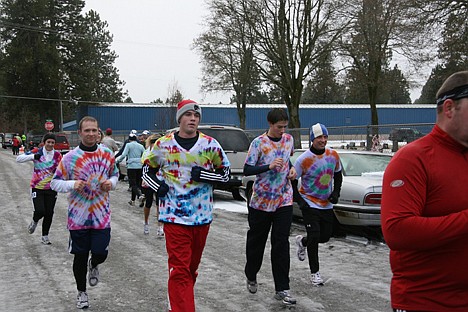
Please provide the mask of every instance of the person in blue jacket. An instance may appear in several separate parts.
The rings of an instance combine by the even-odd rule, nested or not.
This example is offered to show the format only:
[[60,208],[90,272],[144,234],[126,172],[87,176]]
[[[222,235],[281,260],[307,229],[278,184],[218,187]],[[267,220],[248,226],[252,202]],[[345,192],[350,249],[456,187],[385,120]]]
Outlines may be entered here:
[[142,202],[145,198],[141,191],[142,179],[142,167],[141,158],[145,150],[145,149],[137,140],[136,134],[131,133],[129,136],[129,140],[124,149],[122,153],[116,160],[117,165],[123,160],[127,157],[126,165],[129,182],[131,190],[131,200],[128,202],[130,206],[135,206],[135,199],[137,198]]

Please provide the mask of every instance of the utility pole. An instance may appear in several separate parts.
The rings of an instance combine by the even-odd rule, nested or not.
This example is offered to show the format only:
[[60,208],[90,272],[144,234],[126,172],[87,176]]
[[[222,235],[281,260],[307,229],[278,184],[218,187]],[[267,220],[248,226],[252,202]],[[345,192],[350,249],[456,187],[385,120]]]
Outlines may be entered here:
[[61,132],[65,131],[63,129],[63,107],[62,100],[59,100],[60,106],[60,132]]

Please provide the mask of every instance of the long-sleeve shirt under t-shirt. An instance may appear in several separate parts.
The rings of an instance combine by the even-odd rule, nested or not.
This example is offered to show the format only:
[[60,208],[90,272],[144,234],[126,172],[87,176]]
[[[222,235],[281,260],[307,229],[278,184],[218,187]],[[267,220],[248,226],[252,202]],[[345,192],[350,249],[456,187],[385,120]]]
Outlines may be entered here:
[[41,147],[38,153],[42,154],[38,161],[34,159],[34,154],[24,154],[18,155],[16,159],[18,163],[22,163],[28,161],[33,161],[34,167],[32,176],[30,184],[31,188],[34,188],[44,190],[51,190],[50,184],[56,170],[63,156],[57,151],[53,149],[51,151],[47,151],[44,147]]
[[283,158],[283,165],[280,170],[274,169],[266,171],[256,175],[255,181],[253,185],[253,193],[250,202],[250,207],[255,209],[269,212],[273,212],[282,207],[293,205],[293,192],[291,182],[287,177],[290,169],[289,160],[294,151],[294,144],[293,137],[288,134],[283,134],[280,140],[274,141],[265,133],[254,139],[251,143],[245,163],[250,166],[263,166],[271,164],[277,158]]
[[[109,202],[109,192],[101,190],[101,184],[107,180],[111,180],[113,190],[118,182],[118,170],[115,164],[115,160],[113,152],[105,146],[97,145],[94,150],[88,150],[80,145],[71,151],[65,154],[56,171],[51,184],[52,189],[58,192],[69,192],[68,199],[68,230],[95,229],[101,229],[110,228],[111,216],[111,212]],[[74,183],[78,180],[87,181],[86,185],[83,190],[79,191],[74,189]]]
[[[168,194],[160,198],[159,221],[167,223],[172,223],[191,226],[208,224],[212,222],[213,197],[213,185],[208,183],[194,181],[191,176],[193,167],[201,167],[206,170],[213,171],[224,171],[228,176],[229,172],[230,163],[220,144],[214,139],[198,131],[198,138],[193,146],[187,150],[178,143],[175,137],[176,133],[172,133],[158,139],[155,144],[152,150],[143,161],[152,168],[157,170],[156,178],[165,182],[169,188]],[[149,177],[144,174],[143,178],[149,185],[154,184],[147,180]]]
[[333,179],[335,172],[341,171],[341,166],[338,154],[335,150],[326,147],[324,153],[318,155],[313,153],[310,149],[306,151],[298,157],[294,165],[297,173],[297,177],[301,179],[301,185],[299,192],[310,207],[320,209],[332,209],[333,206],[328,199],[333,190]]

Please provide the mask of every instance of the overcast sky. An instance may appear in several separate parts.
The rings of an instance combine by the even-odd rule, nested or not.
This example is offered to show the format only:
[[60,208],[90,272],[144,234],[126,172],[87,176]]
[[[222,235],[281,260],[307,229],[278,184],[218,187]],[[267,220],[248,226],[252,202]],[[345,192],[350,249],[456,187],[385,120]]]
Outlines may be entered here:
[[93,9],[98,12],[102,20],[107,21],[109,31],[114,37],[112,48],[119,56],[115,64],[119,71],[121,79],[126,82],[123,90],[128,90],[130,96],[135,103],[147,103],[158,98],[165,100],[168,96],[170,87],[176,85],[185,98],[190,98],[200,103],[228,103],[231,94],[202,94],[200,90],[201,67],[199,63],[200,57],[195,51],[190,48],[194,40],[202,31],[202,17],[206,16],[204,0],[198,0],[86,0],[85,10]]
[[[93,9],[99,13],[102,20],[107,21],[109,31],[114,37],[112,48],[119,56],[115,64],[119,71],[121,79],[126,82],[123,90],[127,90],[134,103],[148,103],[160,97],[164,102],[169,94],[169,89],[175,86],[181,91],[184,98],[189,98],[201,103],[229,103],[230,93],[204,94],[200,91],[200,79],[202,75],[199,55],[191,48],[193,41],[202,31],[202,20],[207,14],[204,0],[86,0],[85,10]],[[421,88],[430,72],[429,67],[425,75],[415,75],[409,79],[421,85],[411,90],[412,102],[419,97]],[[400,68],[405,69],[400,63]]]

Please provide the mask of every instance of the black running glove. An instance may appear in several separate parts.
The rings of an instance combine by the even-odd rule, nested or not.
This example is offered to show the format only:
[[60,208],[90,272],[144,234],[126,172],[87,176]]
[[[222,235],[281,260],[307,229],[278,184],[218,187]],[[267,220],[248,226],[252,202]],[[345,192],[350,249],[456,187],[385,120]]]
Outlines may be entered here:
[[333,191],[329,197],[328,200],[333,204],[337,204],[338,202],[338,200],[340,196],[339,192]]
[[169,186],[167,185],[165,181],[161,181],[161,183],[159,185],[157,192],[157,196],[159,197],[163,197],[167,194],[169,190]]
[[199,166],[194,166],[191,171],[191,177],[193,181],[206,183],[213,184],[225,183],[229,181],[229,175],[230,171],[229,167],[225,167],[217,169],[213,171],[208,170]]

